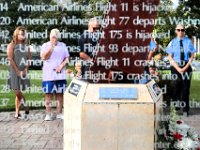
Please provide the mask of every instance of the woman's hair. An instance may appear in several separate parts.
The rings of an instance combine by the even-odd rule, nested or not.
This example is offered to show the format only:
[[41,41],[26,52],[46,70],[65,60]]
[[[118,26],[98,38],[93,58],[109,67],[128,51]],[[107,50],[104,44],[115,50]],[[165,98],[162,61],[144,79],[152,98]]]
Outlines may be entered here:
[[56,28],[55,28],[51,30],[50,34],[50,38],[54,36],[55,37],[58,39],[61,37],[60,31]]
[[[18,26],[15,30],[13,34],[12,44],[13,42],[14,44],[18,43],[18,35],[20,31],[23,31],[25,35],[26,34],[26,30],[24,26]],[[26,43],[26,37],[23,41],[23,43]]]

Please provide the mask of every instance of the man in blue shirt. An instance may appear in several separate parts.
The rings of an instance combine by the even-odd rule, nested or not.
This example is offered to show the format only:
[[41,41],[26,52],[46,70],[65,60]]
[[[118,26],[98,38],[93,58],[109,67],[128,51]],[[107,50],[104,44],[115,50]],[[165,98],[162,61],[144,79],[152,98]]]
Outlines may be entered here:
[[194,54],[196,51],[193,45],[191,40],[189,38],[185,37],[185,30],[184,26],[180,24],[176,26],[176,33],[177,37],[172,40],[169,44],[166,49],[166,51],[168,54],[169,59],[171,66],[171,71],[173,83],[173,95],[172,97],[174,106],[178,109],[180,109],[180,103],[182,107],[184,106],[183,110],[183,114],[189,114],[189,97],[190,85],[192,73],[191,62],[192,62],[194,58]]

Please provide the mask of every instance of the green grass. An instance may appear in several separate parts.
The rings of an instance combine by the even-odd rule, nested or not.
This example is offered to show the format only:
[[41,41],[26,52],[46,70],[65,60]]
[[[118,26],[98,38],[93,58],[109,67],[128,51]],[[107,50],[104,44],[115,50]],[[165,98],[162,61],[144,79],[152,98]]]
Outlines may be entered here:
[[[15,99],[14,92],[12,91],[3,90],[7,82],[7,80],[4,76],[4,79],[0,79],[0,111],[3,111],[14,110],[15,106]],[[29,92],[24,93],[25,97],[28,102],[34,103],[38,102],[40,106],[41,107],[33,107],[30,109],[44,108],[44,106],[41,106],[41,102],[44,102],[44,95],[40,89],[41,89],[42,85],[42,80],[40,79],[33,79],[29,81],[31,81],[31,85],[32,87],[34,86],[40,92],[35,92],[34,94],[33,92],[27,93]],[[197,101],[200,101],[200,72],[194,72],[193,75],[190,91],[190,99]],[[41,78],[42,72],[41,70],[30,70],[30,74],[36,74],[40,76]],[[5,66],[0,65],[0,73],[5,72],[7,71],[7,67]],[[168,74],[171,72],[169,71],[162,71],[163,74]],[[68,86],[71,81],[70,79],[66,82],[68,82]],[[69,68],[73,70],[73,67],[71,67]],[[7,103],[6,104],[6,105],[3,104]]]
[[[196,101],[200,101],[200,72],[193,72],[191,83],[190,92],[190,99]],[[162,71],[158,71],[162,74],[170,74],[170,71],[169,70],[166,70]]]
[[190,99],[197,101],[200,101],[200,72],[193,72],[192,83],[191,81],[190,95]]

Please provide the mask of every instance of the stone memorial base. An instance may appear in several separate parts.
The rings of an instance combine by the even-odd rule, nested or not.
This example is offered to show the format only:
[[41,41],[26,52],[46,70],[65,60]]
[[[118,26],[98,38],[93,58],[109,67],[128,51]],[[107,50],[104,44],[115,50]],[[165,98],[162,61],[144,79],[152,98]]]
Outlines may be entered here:
[[160,116],[162,112],[162,92],[154,81],[152,81],[147,84],[94,84],[74,79],[70,84],[64,95],[64,150],[153,150],[156,139],[156,129],[158,129],[158,122],[156,119],[156,115]]

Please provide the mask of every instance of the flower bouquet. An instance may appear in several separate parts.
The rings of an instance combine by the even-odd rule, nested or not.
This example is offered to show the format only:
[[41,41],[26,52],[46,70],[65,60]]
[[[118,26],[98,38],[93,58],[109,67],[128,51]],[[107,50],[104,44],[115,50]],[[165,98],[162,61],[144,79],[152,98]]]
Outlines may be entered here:
[[193,128],[192,128],[183,122],[185,121],[180,120],[176,114],[176,112],[175,108],[172,107],[171,109],[170,118],[168,123],[167,130],[165,137],[165,138],[170,144],[170,149],[177,150],[200,150],[200,139],[198,135]]

